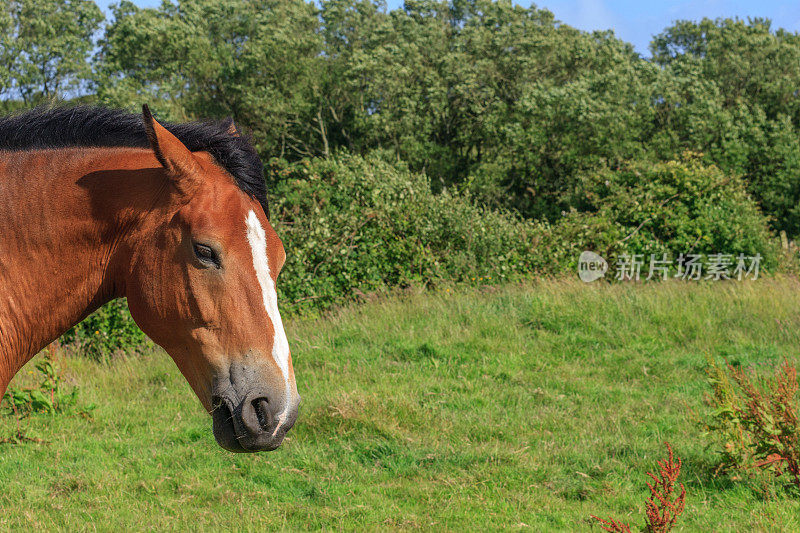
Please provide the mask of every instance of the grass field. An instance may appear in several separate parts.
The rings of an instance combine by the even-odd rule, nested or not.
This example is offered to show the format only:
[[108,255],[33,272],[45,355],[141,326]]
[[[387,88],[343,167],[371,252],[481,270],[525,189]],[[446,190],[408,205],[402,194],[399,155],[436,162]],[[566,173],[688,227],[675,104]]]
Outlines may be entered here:
[[[707,449],[698,418],[705,414],[705,353],[767,370],[784,357],[796,359],[800,338],[800,282],[784,279],[744,283],[623,285],[589,285],[552,281],[533,285],[410,296],[346,309],[325,320],[291,320],[287,325],[302,402],[300,419],[282,448],[270,454],[232,455],[216,447],[208,418],[169,358],[161,352],[100,363],[63,355],[57,362],[80,391],[74,414],[35,415],[22,421],[26,433],[46,443],[0,444],[0,529],[268,530],[321,528],[462,530],[485,526],[513,529],[589,530],[589,514],[612,515],[640,527],[647,473],[664,454],[663,441],[669,441],[684,462],[682,477],[688,492],[682,527],[686,530],[797,530],[800,526],[800,504],[777,485],[759,477],[737,482],[713,476],[714,452]],[[14,433],[14,418],[0,417],[0,437]],[[18,385],[31,378],[26,367],[14,382]],[[95,404],[89,418],[76,411]]]

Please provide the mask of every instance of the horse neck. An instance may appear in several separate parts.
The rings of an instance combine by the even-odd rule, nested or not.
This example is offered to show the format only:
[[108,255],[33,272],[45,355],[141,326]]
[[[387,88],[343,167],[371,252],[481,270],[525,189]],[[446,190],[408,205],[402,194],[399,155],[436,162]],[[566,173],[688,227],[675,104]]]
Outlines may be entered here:
[[124,262],[130,247],[129,233],[139,225],[147,204],[152,205],[160,189],[152,186],[159,165],[149,152],[133,149],[65,149],[29,152],[0,152],[0,332],[0,395],[13,376],[29,359],[101,305],[124,294]]

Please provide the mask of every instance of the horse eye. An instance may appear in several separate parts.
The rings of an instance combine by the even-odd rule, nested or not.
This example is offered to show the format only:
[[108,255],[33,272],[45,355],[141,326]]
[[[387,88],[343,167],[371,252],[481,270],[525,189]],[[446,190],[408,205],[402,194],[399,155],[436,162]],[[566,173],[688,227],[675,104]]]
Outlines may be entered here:
[[214,249],[209,246],[201,244],[195,243],[194,246],[194,252],[196,256],[201,262],[220,268],[220,262],[217,254]]

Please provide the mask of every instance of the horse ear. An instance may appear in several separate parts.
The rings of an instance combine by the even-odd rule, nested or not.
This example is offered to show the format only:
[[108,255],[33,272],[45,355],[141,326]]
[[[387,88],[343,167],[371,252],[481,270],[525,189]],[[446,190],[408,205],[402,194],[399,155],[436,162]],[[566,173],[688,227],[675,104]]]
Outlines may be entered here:
[[142,107],[143,121],[147,136],[157,159],[173,179],[176,186],[181,192],[188,193],[192,192],[194,188],[196,161],[191,151],[175,136],[154,119],[146,103]]
[[232,118],[227,118],[225,121],[226,126],[226,130],[228,134],[234,137],[240,137],[240,134]]

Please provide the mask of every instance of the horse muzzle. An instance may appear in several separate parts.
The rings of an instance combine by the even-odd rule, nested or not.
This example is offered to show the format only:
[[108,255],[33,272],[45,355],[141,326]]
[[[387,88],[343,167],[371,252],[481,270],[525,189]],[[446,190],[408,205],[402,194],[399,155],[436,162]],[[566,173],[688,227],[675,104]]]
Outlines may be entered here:
[[259,387],[254,388],[249,380],[236,379],[251,373],[247,372],[231,372],[229,379],[224,380],[225,386],[215,385],[212,397],[212,407],[213,433],[218,444],[226,450],[239,453],[270,451],[278,448],[297,419],[300,398],[296,395],[287,398],[285,393],[272,393]]

